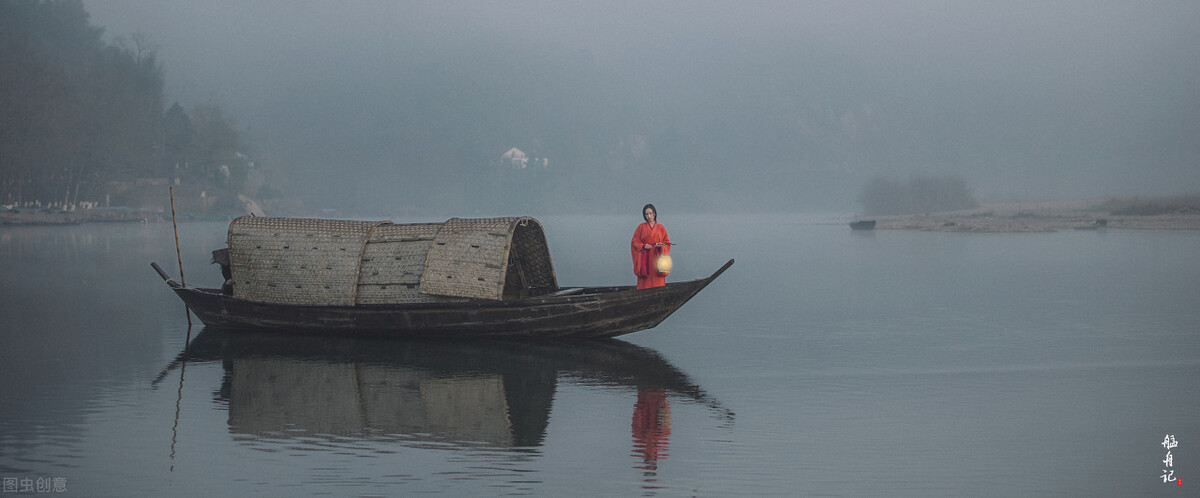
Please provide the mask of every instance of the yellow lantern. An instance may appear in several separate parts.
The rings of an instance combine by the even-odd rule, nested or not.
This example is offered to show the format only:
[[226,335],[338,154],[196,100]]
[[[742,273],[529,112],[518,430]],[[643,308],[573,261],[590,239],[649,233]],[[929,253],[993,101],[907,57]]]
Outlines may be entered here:
[[656,266],[657,272],[664,276],[668,274],[672,270],[673,266],[673,262],[671,258],[668,254],[662,254],[657,258],[656,262]]

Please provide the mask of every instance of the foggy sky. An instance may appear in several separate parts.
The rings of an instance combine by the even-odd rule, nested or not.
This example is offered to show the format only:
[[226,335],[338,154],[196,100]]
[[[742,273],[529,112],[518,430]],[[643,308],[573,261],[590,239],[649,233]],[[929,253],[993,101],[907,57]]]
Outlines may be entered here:
[[[852,185],[873,175],[952,174],[964,176],[982,196],[996,198],[1084,197],[1123,194],[1168,194],[1200,191],[1200,5],[1193,1],[970,2],[966,1],[680,2],[444,1],[205,1],[105,0],[85,2],[94,24],[106,28],[107,38],[146,32],[157,45],[165,69],[167,105],[217,103],[248,131],[269,164],[291,168],[291,191],[310,192],[378,180],[404,151],[365,152],[387,141],[363,136],[395,124],[388,110],[410,110],[405,85],[425,81],[423,72],[444,72],[440,81],[468,80],[458,96],[465,100],[506,100],[510,86],[469,79],[541,75],[536,95],[555,95],[555,102],[586,101],[599,93],[596,108],[566,109],[550,128],[608,125],[616,127],[691,130],[689,124],[712,115],[755,137],[735,141],[749,157],[777,146],[800,164],[822,160],[782,146],[792,135],[771,131],[779,122],[756,122],[761,114],[792,112],[776,94],[815,81],[831,86],[823,95],[853,135],[873,126],[885,131],[846,157],[871,156],[841,168],[840,196],[853,198]],[[538,147],[521,141],[553,141],[553,132],[512,134],[511,146]],[[441,117],[442,126],[482,126],[490,116]],[[818,112],[795,110],[797,127],[804,128]],[[500,134],[477,154],[488,155],[511,137]],[[512,106],[538,107],[538,97],[514,97]],[[614,102],[640,108],[628,113],[604,110]],[[729,180],[729,188],[763,188],[752,181]],[[721,140],[721,133],[697,131],[696,140]],[[449,107],[474,109],[490,107],[451,100]],[[763,161],[737,166],[748,177]],[[408,126],[419,126],[426,116],[413,116]],[[330,162],[340,162],[337,175],[329,175]],[[582,74],[580,68],[599,68],[595,74]],[[387,196],[378,186],[367,195]],[[678,178],[687,177],[682,159]],[[783,188],[763,195],[786,195]]]

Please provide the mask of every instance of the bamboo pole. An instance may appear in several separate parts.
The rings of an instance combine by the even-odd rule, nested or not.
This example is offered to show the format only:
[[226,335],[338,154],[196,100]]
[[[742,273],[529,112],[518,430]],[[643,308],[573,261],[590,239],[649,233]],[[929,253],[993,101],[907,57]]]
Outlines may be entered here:
[[[181,278],[180,282],[181,286],[186,287],[186,281],[184,276],[178,232],[173,194],[173,186],[169,186],[169,194],[171,207],[173,228],[177,253],[177,259]],[[187,337],[185,341],[185,346],[190,340],[190,336],[192,324],[190,316],[190,310],[185,306],[185,315],[187,319],[188,326]]]
[[173,192],[173,186],[169,188],[169,192],[175,241],[177,252],[177,257],[182,285],[186,288],[186,282],[183,271],[180,246],[177,226]]

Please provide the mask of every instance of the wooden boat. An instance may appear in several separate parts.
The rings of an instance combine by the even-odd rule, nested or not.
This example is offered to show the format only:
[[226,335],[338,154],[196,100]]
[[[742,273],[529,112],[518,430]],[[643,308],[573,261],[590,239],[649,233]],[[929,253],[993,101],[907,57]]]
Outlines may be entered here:
[[[299,222],[289,219],[240,218],[231,223],[229,242],[232,290],[184,286],[170,278],[155,262],[151,265],[205,325],[233,328],[268,329],[319,334],[366,334],[405,337],[612,337],[655,327],[734,264],[732,258],[707,278],[673,283],[657,288],[638,290],[633,286],[560,288],[557,284],[540,224],[531,218],[453,219],[443,224],[395,225],[385,222],[350,227],[361,232],[357,239],[346,235],[345,221],[306,220],[299,229],[288,231]],[[343,262],[327,258],[344,255]]]
[[1104,230],[1107,226],[1107,219],[1097,219],[1092,225],[1080,226],[1075,227],[1076,230]]
[[854,230],[873,230],[876,225],[876,220],[859,220],[850,223],[850,227]]

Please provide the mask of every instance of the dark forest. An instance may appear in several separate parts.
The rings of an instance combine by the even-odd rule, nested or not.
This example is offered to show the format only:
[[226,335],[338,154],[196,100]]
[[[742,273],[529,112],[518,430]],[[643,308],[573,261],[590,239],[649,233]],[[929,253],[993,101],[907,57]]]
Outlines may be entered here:
[[222,203],[231,204],[237,193],[258,194],[247,189],[262,189],[244,139],[218,105],[203,105],[186,112],[178,103],[164,109],[164,76],[155,45],[146,35],[135,34],[105,43],[103,29],[92,25],[81,1],[5,1],[0,3],[0,93],[0,204],[21,207],[47,207],[63,209],[115,205],[134,206],[158,200],[166,193],[165,183],[178,183],[184,191],[204,192],[211,208],[220,209]]

